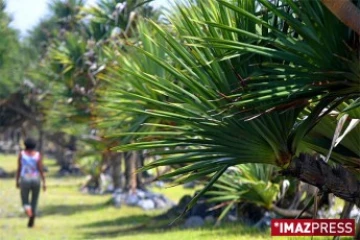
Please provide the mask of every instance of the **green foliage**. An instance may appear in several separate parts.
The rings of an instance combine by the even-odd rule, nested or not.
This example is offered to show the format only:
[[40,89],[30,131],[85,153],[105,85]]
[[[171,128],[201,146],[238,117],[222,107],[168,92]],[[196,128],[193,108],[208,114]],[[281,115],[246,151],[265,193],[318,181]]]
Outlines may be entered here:
[[6,12],[6,7],[5,2],[2,0],[0,2],[0,80],[1,84],[0,93],[0,99],[7,97],[11,93],[17,90],[24,79],[24,73],[23,69],[25,68],[27,61],[27,49],[21,45],[17,31],[9,26],[11,22],[11,18]]
[[[92,174],[97,174],[102,165],[101,159],[103,151],[108,151],[109,146],[113,145],[113,140],[108,140],[101,137],[106,131],[111,132],[111,128],[97,130],[99,121],[111,113],[97,109],[100,94],[99,89],[106,90],[106,82],[99,80],[99,74],[106,70],[106,65],[112,63],[112,59],[105,55],[105,50],[116,47],[122,52],[126,51],[126,45],[137,41],[136,26],[142,14],[156,17],[152,8],[147,5],[148,1],[115,1],[109,0],[99,1],[95,6],[86,7],[83,0],[54,0],[49,4],[50,14],[48,18],[44,19],[31,32],[28,41],[33,44],[37,44],[37,50],[40,54],[40,58],[32,74],[33,78],[44,80],[42,87],[47,90],[41,104],[46,113],[45,129],[49,132],[60,132],[76,136],[82,146],[77,155],[81,162],[88,166],[87,171]],[[120,28],[128,33],[132,33],[132,37],[113,31],[116,28]],[[121,2],[126,3],[121,11],[119,7]]]
[[49,7],[54,17],[55,16],[56,17],[56,21],[61,31],[79,31],[80,28],[81,30],[81,21],[78,21],[81,19],[79,14],[81,10],[84,6],[85,1],[83,0],[52,0],[49,5]]
[[226,203],[227,207],[223,211],[218,220],[219,222],[233,206],[241,202],[252,203],[270,210],[279,191],[279,184],[273,182],[274,178],[275,170],[273,166],[257,164],[244,164],[234,167],[225,173],[214,185],[213,190],[209,190],[206,194],[212,196],[209,200],[211,202],[217,202],[220,204]]
[[[360,60],[356,36],[321,4],[320,0],[313,1],[223,0],[191,1],[178,4],[174,15],[169,16],[169,24],[156,23],[160,14],[146,4],[150,1],[127,0],[101,0],[95,7],[85,8],[82,0],[55,0],[50,4],[51,16],[34,28],[27,42],[37,45],[36,52],[41,55],[38,64],[29,76],[40,80],[44,87],[51,86],[41,99],[42,106],[46,109],[48,129],[79,135],[92,148],[82,153],[90,172],[99,170],[99,152],[117,144],[114,151],[150,150],[150,155],[162,157],[143,168],[146,169],[170,165],[175,169],[160,178],[176,178],[175,183],[180,184],[209,176],[206,187],[189,203],[190,208],[202,193],[210,189],[215,201],[229,201],[232,205],[238,201],[248,201],[270,208],[279,186],[269,180],[274,166],[284,168],[301,152],[316,152],[325,155],[331,146],[338,120],[331,114],[335,109],[337,119],[346,114],[353,118],[359,118],[359,99]],[[0,13],[0,72],[3,94],[13,90],[23,78],[24,72],[15,70],[22,66],[25,55],[16,32],[9,27],[9,18],[2,7]],[[333,150],[330,160],[356,171],[360,162],[359,149],[359,124]],[[229,166],[247,164],[239,167],[240,173],[223,175]],[[95,136],[83,134],[100,127]],[[97,137],[107,135],[108,139]]]
[[56,36],[58,31],[57,26],[56,20],[53,16],[52,18],[48,18],[42,19],[40,20],[39,24],[29,31],[29,34],[26,39],[41,57],[46,53],[47,48],[51,42],[54,37]]
[[[176,15],[170,17],[171,26],[163,26],[155,23],[145,24],[140,32],[146,32],[135,53],[131,52],[131,61],[128,54],[122,54],[104,78],[114,85],[107,92],[107,105],[112,111],[114,118],[107,118],[115,124],[121,115],[127,119],[128,130],[115,133],[110,136],[118,139],[131,138],[133,143],[119,146],[113,149],[122,151],[150,149],[155,156],[160,154],[162,158],[148,165],[145,169],[168,165],[182,165],[163,178],[182,175],[181,181],[187,181],[213,174],[207,189],[226,167],[243,163],[262,163],[276,165],[284,168],[301,151],[310,151],[303,148],[302,141],[327,113],[346,100],[359,98],[359,68],[353,67],[359,63],[355,44],[347,27],[343,25],[318,1],[281,1],[271,2],[263,0],[255,1],[219,1],[189,1],[187,5],[179,5]],[[343,162],[340,157],[335,161]],[[139,125],[141,119],[146,122]]]
[[97,41],[106,41],[110,40],[117,41],[119,37],[124,38],[129,38],[133,37],[130,32],[131,28],[136,28],[136,23],[140,17],[147,18],[158,19],[159,15],[159,11],[156,10],[148,4],[151,0],[116,0],[112,1],[104,0],[100,0],[95,6],[85,9],[84,12],[90,19],[87,29],[89,36]]
[[[121,34],[115,37],[108,35],[116,27],[120,27],[124,29],[135,21],[130,14],[134,11],[142,12],[138,9],[147,8],[146,1],[125,1],[127,3],[120,12],[118,4],[124,1],[101,1],[95,6],[89,8],[83,7],[83,1],[66,1],[56,0],[49,5],[53,13],[53,17],[58,25],[57,38],[51,39],[48,45],[43,66],[49,70],[44,77],[49,77],[49,81],[53,88],[47,103],[51,118],[51,124],[62,125],[59,123],[64,121],[65,125],[74,123],[79,124],[90,124],[89,128],[95,128],[97,117],[98,119],[102,112],[96,112],[95,107],[98,100],[97,89],[103,89],[104,82],[98,80],[98,74],[104,70],[109,60],[104,57],[104,48],[117,46],[124,47],[124,43],[116,40],[121,38]],[[97,32],[98,29],[102,29],[106,32]],[[114,19],[114,13],[117,13],[117,19]]]
[[[337,143],[331,153],[330,160],[339,164],[353,171],[358,175],[358,170],[360,155],[360,125],[355,123],[357,118],[348,118],[344,124],[342,134],[346,133],[342,139],[342,140]],[[355,101],[351,101],[350,104],[345,102],[338,106],[331,114],[324,117],[319,122],[305,139],[303,143],[307,148],[315,151],[326,156],[328,155],[332,144],[338,122],[337,118],[338,118],[341,112],[348,108],[349,105]],[[348,112],[352,116],[358,116],[360,112],[360,108],[355,108]],[[351,124],[355,124],[353,128],[347,132],[345,131]]]

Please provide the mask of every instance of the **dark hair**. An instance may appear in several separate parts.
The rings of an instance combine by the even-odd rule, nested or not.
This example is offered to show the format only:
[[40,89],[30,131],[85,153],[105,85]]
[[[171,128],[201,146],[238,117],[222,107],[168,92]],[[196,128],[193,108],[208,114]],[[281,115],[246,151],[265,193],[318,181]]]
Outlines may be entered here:
[[36,147],[36,142],[35,140],[31,138],[27,138],[24,142],[25,148],[27,150],[34,150]]

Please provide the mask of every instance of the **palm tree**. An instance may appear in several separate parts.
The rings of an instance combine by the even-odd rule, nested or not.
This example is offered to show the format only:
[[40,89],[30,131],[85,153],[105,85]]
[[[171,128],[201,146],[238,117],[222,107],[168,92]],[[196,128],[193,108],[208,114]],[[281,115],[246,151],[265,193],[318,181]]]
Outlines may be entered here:
[[82,28],[82,24],[79,20],[81,19],[79,14],[84,6],[85,1],[83,0],[52,0],[49,5],[49,8],[55,18],[57,23],[60,28],[60,32],[63,31],[78,31]]
[[88,32],[97,42],[101,40],[107,41],[116,39],[117,38],[126,39],[134,37],[136,34],[136,26],[139,18],[147,18],[155,20],[159,19],[160,12],[152,7],[148,3],[151,1],[137,0],[116,0],[112,1],[106,0],[100,0],[95,6],[85,9],[84,13],[88,15],[89,21]]
[[[41,89],[37,88],[33,79],[29,80],[27,72],[33,65],[32,60],[37,57],[36,53],[23,41],[20,41],[18,32],[10,26],[12,18],[6,13],[6,5],[4,1],[0,0],[0,77],[1,81],[0,96],[0,133],[7,132],[18,131],[26,124],[34,126],[38,126],[42,119],[42,112],[40,107],[37,102],[41,94]],[[22,135],[26,134],[26,132],[23,128]]]
[[[136,124],[141,117],[147,118],[140,128],[119,133],[117,137],[130,135],[134,139],[133,143],[114,148],[121,151],[150,149],[162,158],[149,164],[145,169],[168,165],[186,164],[163,177],[183,176],[184,181],[212,174],[211,180],[194,200],[211,187],[229,166],[246,163],[257,163],[275,165],[283,169],[282,173],[292,176],[316,186],[323,192],[331,192],[343,199],[360,205],[360,186],[358,176],[360,161],[358,146],[346,152],[346,143],[340,142],[337,153],[330,156],[331,165],[324,161],[319,161],[313,156],[314,150],[321,153],[332,146],[331,141],[324,145],[316,142],[316,135],[323,139],[330,136],[324,134],[326,116],[335,110],[342,115],[358,109],[359,97],[359,68],[358,35],[341,22],[319,1],[269,1],[265,0],[249,1],[233,1],[213,0],[205,4],[201,1],[191,1],[177,8],[178,14],[170,18],[171,27],[151,24],[156,33],[144,39],[138,51],[142,56],[135,55],[130,63],[113,66],[112,71],[121,74],[108,76],[115,83],[108,104],[120,114],[133,114],[137,116],[128,120]],[[148,61],[156,65],[156,71],[145,66]],[[117,86],[119,81],[128,83],[126,89]],[[332,168],[332,162],[340,164]],[[345,108],[341,107],[344,103],[350,105]],[[335,132],[335,124],[330,130]]]
[[18,86],[22,83],[24,79],[24,75],[21,69],[27,64],[26,60],[27,54],[27,49],[22,45],[18,39],[18,35],[17,31],[10,26],[11,21],[11,17],[7,14],[6,9],[6,3],[2,0],[0,2],[0,70],[1,80],[0,99],[7,97],[9,93],[13,93],[18,90]]
[[[77,129],[84,130],[84,124],[87,125],[87,131],[97,132],[97,136],[90,136],[90,139],[82,139],[89,144],[93,144],[93,149],[102,150],[97,152],[102,158],[101,162],[105,164],[110,162],[106,159],[112,159],[111,164],[113,168],[120,169],[120,160],[123,155],[109,151],[108,146],[112,146],[114,141],[101,138],[107,132],[111,132],[111,128],[98,130],[99,119],[106,118],[103,111],[97,108],[99,95],[96,90],[106,90],[106,81],[100,81],[98,77],[102,71],[106,71],[106,65],[111,63],[111,58],[107,59],[106,50],[116,46],[120,46],[120,54],[126,50],[127,45],[137,41],[136,25],[142,14],[153,17],[157,16],[147,4],[147,1],[114,1],[102,0],[97,5],[87,8],[83,8],[83,1],[67,1],[55,0],[52,5],[55,19],[59,22],[61,29],[58,33],[58,38],[52,40],[47,50],[46,63],[45,67],[48,71],[53,87],[51,98],[47,101],[49,112],[49,121],[52,126],[69,130],[77,134],[81,134]],[[119,177],[114,173],[115,187],[119,187]],[[116,29],[121,29],[120,33],[116,34]],[[88,133],[82,136],[89,137]],[[134,173],[135,169],[128,172]],[[125,162],[130,164],[130,160]],[[131,178],[127,178],[129,183]]]

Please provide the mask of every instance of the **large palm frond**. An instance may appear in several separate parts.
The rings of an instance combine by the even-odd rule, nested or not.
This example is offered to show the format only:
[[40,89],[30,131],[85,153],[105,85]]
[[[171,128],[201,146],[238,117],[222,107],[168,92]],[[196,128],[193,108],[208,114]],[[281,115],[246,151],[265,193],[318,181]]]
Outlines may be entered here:
[[233,168],[222,176],[206,194],[210,196],[209,202],[220,202],[221,205],[227,204],[219,217],[218,221],[220,221],[233,206],[241,202],[252,203],[267,209],[271,209],[279,192],[279,184],[272,182],[275,171],[275,168],[271,166],[259,164],[244,164]]
[[[345,100],[358,97],[359,75],[359,68],[355,65],[360,61],[352,47],[351,32],[321,5],[320,1],[276,1],[277,5],[265,0],[253,1],[217,1],[200,2],[189,2],[188,6],[178,7],[178,14],[172,19],[172,26],[160,26],[152,22],[156,34],[143,39],[143,46],[151,46],[150,50],[139,46],[138,53],[144,54],[140,62],[153,61],[161,70],[150,70],[137,63],[130,67],[114,66],[112,71],[124,74],[117,79],[110,77],[113,82],[120,82],[129,88],[114,87],[109,102],[113,101],[119,104],[112,109],[121,113],[127,112],[139,116],[147,117],[146,122],[136,131],[121,132],[115,137],[132,136],[135,142],[114,149],[126,151],[130,150],[151,149],[163,158],[148,165],[145,169],[159,166],[185,163],[186,165],[164,176],[169,177],[183,175],[182,181],[186,181],[209,174],[214,174],[204,191],[208,189],[221,175],[228,166],[244,163],[267,163],[286,168],[293,158],[303,150],[301,143],[306,135],[318,124],[320,119]],[[156,54],[159,50],[165,53],[160,57]]]

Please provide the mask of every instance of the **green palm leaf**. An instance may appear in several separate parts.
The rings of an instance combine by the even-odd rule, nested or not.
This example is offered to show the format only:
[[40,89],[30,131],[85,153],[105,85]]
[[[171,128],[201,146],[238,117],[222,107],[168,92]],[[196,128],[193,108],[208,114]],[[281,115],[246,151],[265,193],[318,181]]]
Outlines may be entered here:
[[[117,56],[117,64],[111,67],[104,79],[113,84],[106,101],[113,111],[125,117],[129,128],[142,116],[145,122],[134,131],[123,129],[116,137],[130,136],[133,142],[113,148],[118,151],[141,150],[151,150],[151,154],[162,157],[151,163],[143,169],[169,165],[181,166],[164,176],[170,178],[180,175],[182,182],[210,174],[217,176],[228,166],[249,163],[271,164],[284,168],[300,153],[312,150],[320,151],[320,145],[313,146],[303,142],[304,138],[317,131],[316,126],[324,124],[321,119],[342,103],[359,97],[359,69],[348,62],[359,63],[347,28],[343,25],[317,1],[278,1],[277,5],[265,0],[253,1],[220,1],[192,2],[187,6],[178,7],[178,14],[171,18],[171,26],[152,23],[141,25],[140,32],[145,32],[139,45],[131,53],[131,62],[128,54]],[[345,160],[340,157],[335,157],[339,163]],[[115,124],[118,119],[108,119]]]

